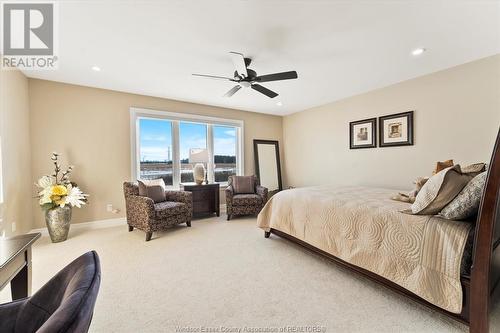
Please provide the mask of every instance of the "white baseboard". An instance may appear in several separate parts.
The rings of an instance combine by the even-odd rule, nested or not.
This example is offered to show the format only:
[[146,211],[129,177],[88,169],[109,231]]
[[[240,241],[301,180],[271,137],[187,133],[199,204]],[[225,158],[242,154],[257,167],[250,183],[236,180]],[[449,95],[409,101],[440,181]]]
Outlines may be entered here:
[[[70,230],[77,229],[84,229],[89,230],[105,228],[113,227],[118,226],[125,226],[126,222],[126,217],[121,217],[123,218],[119,218],[100,220],[71,224]],[[47,228],[38,228],[36,229],[31,229],[30,233],[40,232],[43,236],[48,234]]]
[[[75,230],[84,229],[89,230],[105,228],[113,227],[118,226],[124,226],[126,223],[126,217],[120,217],[122,218],[117,218],[100,220],[71,224],[70,230],[77,229]],[[30,233],[34,233],[39,232],[46,236],[48,232],[46,227],[40,228],[30,230]],[[226,213],[226,204],[221,204],[220,209],[221,213]]]

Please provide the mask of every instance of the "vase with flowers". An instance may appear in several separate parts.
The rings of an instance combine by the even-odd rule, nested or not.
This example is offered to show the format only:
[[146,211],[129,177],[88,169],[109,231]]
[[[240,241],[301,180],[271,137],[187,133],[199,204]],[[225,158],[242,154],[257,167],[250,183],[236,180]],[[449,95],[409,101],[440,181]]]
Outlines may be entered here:
[[51,158],[54,165],[54,173],[50,175],[41,176],[36,185],[40,190],[38,194],[39,203],[45,214],[45,219],[51,240],[55,243],[65,241],[67,238],[69,231],[71,219],[72,207],[80,207],[86,203],[88,195],[83,193],[76,184],[70,181],[70,177],[73,170],[73,166],[69,166],[65,171],[61,172],[61,167],[59,161],[59,153],[53,152]]

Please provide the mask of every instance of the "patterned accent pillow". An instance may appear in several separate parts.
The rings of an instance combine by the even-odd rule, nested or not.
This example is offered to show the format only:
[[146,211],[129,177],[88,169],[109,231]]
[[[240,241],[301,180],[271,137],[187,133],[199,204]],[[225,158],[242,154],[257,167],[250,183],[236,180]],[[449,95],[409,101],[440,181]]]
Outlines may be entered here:
[[255,193],[255,177],[253,176],[233,176],[233,180],[232,184],[234,191],[235,194],[251,194]]
[[[166,196],[164,187],[160,184],[161,185],[154,184],[156,185],[150,185],[146,184],[142,181],[139,180],[138,183],[139,191],[139,195],[148,197],[151,199],[156,203],[166,201]],[[164,183],[162,179],[163,185]]]
[[422,215],[435,215],[440,211],[450,202],[455,198],[466,185],[472,177],[461,173],[460,165],[454,165],[456,166],[449,167],[437,173],[429,179],[418,193],[414,202],[411,207],[412,213]]
[[467,219],[477,214],[484,187],[485,187],[487,172],[482,172],[471,180],[462,190],[455,199],[452,200],[439,214],[446,219],[457,220]]

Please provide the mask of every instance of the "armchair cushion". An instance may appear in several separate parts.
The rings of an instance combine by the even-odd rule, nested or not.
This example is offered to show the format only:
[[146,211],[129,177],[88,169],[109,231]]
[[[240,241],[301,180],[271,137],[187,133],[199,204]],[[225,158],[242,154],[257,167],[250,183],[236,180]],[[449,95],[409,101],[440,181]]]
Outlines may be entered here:
[[235,194],[254,194],[255,192],[256,180],[254,176],[233,176],[232,179],[232,186]]
[[262,197],[256,194],[235,194],[233,197],[233,203],[231,203],[235,206],[258,206],[262,205],[263,201]]
[[180,202],[191,205],[192,203],[192,193],[187,191],[178,191],[168,190],[165,192],[166,196],[166,201],[171,201]]
[[186,203],[167,201],[154,204],[155,216],[156,219],[162,219],[180,214],[189,214],[189,207]]

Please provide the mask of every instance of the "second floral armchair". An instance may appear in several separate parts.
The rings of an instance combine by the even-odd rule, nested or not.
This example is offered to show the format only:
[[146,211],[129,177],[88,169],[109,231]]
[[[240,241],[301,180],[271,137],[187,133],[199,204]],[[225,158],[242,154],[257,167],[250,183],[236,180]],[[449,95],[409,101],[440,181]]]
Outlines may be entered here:
[[268,189],[260,185],[256,176],[230,176],[228,180],[228,186],[225,191],[226,198],[227,220],[230,220],[233,216],[242,215],[255,215],[259,213],[267,202],[268,196]]

